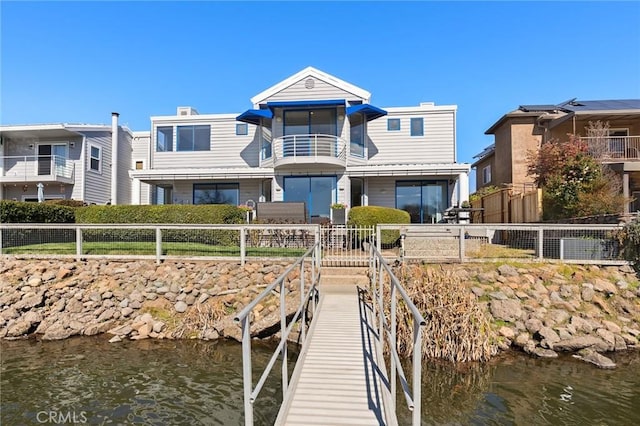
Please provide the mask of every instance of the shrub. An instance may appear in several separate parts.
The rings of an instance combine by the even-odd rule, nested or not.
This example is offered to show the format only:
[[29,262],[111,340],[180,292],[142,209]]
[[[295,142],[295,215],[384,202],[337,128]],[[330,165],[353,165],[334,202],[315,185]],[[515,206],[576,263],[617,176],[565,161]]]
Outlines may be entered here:
[[75,220],[75,214],[74,209],[70,207],[45,203],[37,203],[10,201],[2,200],[0,203],[0,223],[73,223]]
[[637,219],[623,226],[625,227],[619,231],[617,235],[618,242],[620,243],[622,254],[626,260],[632,263],[632,264],[637,271],[640,270],[640,223]]
[[[130,224],[243,224],[245,214],[239,207],[228,205],[130,205],[100,206],[94,205],[77,209],[76,218],[77,223],[92,224],[103,224],[107,223]],[[198,242],[221,245],[237,245],[238,235],[237,231],[216,230],[214,231],[178,229],[163,231],[163,240],[179,242]],[[128,241],[155,240],[154,230],[111,230],[88,230],[84,232],[86,240],[109,240]]]
[[[361,206],[351,208],[348,220],[348,225],[359,226],[375,226],[379,224],[399,224],[410,223],[410,215],[407,211],[392,208],[376,206]],[[382,240],[381,245],[390,245],[395,243],[400,236],[399,231],[386,230],[382,232],[381,236]]]

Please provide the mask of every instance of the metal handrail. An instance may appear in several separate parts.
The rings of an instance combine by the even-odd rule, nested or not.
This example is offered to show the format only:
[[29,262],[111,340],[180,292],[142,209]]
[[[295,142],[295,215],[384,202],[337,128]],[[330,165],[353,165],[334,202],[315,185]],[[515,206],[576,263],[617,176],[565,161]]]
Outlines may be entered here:
[[[300,317],[301,324],[300,329],[302,344],[306,338],[306,315],[307,303],[311,302],[312,316],[315,316],[317,287],[320,276],[320,244],[317,242],[301,257],[285,271],[257,297],[234,317],[234,322],[242,324],[243,382],[245,426],[253,426],[253,405],[262,388],[278,357],[282,357],[282,383],[283,401],[287,392],[289,383],[288,368],[288,358],[287,343],[289,334]],[[258,303],[271,295],[275,288],[279,288],[281,329],[280,336],[280,341],[254,388],[253,386],[251,356],[251,313]],[[285,292],[285,279],[296,267],[300,267],[300,304],[288,326],[287,327]],[[311,264],[311,282],[308,290],[305,294],[305,261],[308,257]]]
[[285,158],[306,157],[329,157],[342,159],[346,159],[346,153],[347,145],[346,141],[338,136],[323,134],[299,134],[295,135],[288,135],[274,138],[272,146],[273,156],[276,160]]
[[[391,395],[394,411],[396,407],[396,375],[400,378],[401,385],[408,409],[412,412],[412,425],[416,426],[421,424],[422,349],[422,332],[426,321],[405,290],[376,246],[371,243],[370,248],[370,265],[372,289],[372,293],[377,303],[373,303],[374,315],[378,315],[379,319],[378,328],[378,336],[381,346],[387,340],[390,350],[390,368],[385,373],[389,382],[389,391]],[[396,319],[397,299],[398,293],[413,316],[413,326],[412,381],[410,389],[397,349],[396,327],[397,323]],[[390,287],[390,300],[385,302],[384,281],[385,274],[389,277]],[[386,303],[390,303],[390,320],[386,319],[384,309]],[[380,236],[376,239],[380,245]]]

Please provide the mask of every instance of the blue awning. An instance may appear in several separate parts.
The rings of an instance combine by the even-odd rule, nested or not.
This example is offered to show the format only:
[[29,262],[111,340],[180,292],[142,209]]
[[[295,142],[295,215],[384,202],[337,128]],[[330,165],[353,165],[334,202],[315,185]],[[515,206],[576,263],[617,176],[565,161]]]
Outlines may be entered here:
[[273,116],[271,110],[265,109],[254,110],[256,109],[250,109],[240,115],[235,119],[238,121],[244,122],[256,125],[260,125],[260,120],[263,118],[271,119]]
[[356,113],[360,113],[364,115],[366,121],[370,121],[383,116],[387,115],[386,111],[371,105],[367,104],[361,104],[348,107],[346,109],[347,116],[349,116]]
[[271,109],[276,108],[296,108],[319,107],[342,106],[346,103],[344,99],[335,99],[333,100],[313,100],[291,101],[281,101],[267,102],[267,107]]

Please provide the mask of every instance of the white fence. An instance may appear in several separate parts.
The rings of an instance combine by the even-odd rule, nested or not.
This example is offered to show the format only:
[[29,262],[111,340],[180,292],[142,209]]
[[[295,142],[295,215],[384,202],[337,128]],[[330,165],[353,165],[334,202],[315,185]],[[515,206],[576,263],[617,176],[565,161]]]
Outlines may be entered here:
[[491,261],[513,259],[520,261],[557,261],[569,263],[624,264],[616,235],[622,226],[614,225],[585,225],[491,224],[474,225],[462,224],[438,224],[432,225],[402,224],[380,225],[376,227],[332,227],[322,228],[318,225],[113,225],[45,224],[0,224],[0,255],[10,255],[83,259],[90,258],[154,259],[158,262],[171,259],[238,260],[242,263],[252,259],[298,258],[318,241],[321,245],[323,266],[357,266],[367,262],[369,245],[373,243],[388,261],[458,262]]

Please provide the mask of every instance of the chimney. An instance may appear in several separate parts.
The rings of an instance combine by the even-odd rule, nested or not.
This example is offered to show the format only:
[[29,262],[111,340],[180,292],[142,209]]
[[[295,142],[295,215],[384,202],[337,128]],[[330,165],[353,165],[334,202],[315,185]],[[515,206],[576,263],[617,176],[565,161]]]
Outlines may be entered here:
[[112,206],[117,204],[118,173],[118,147],[119,127],[118,123],[119,113],[115,112],[112,112],[112,135],[111,158],[111,198],[110,202]]

